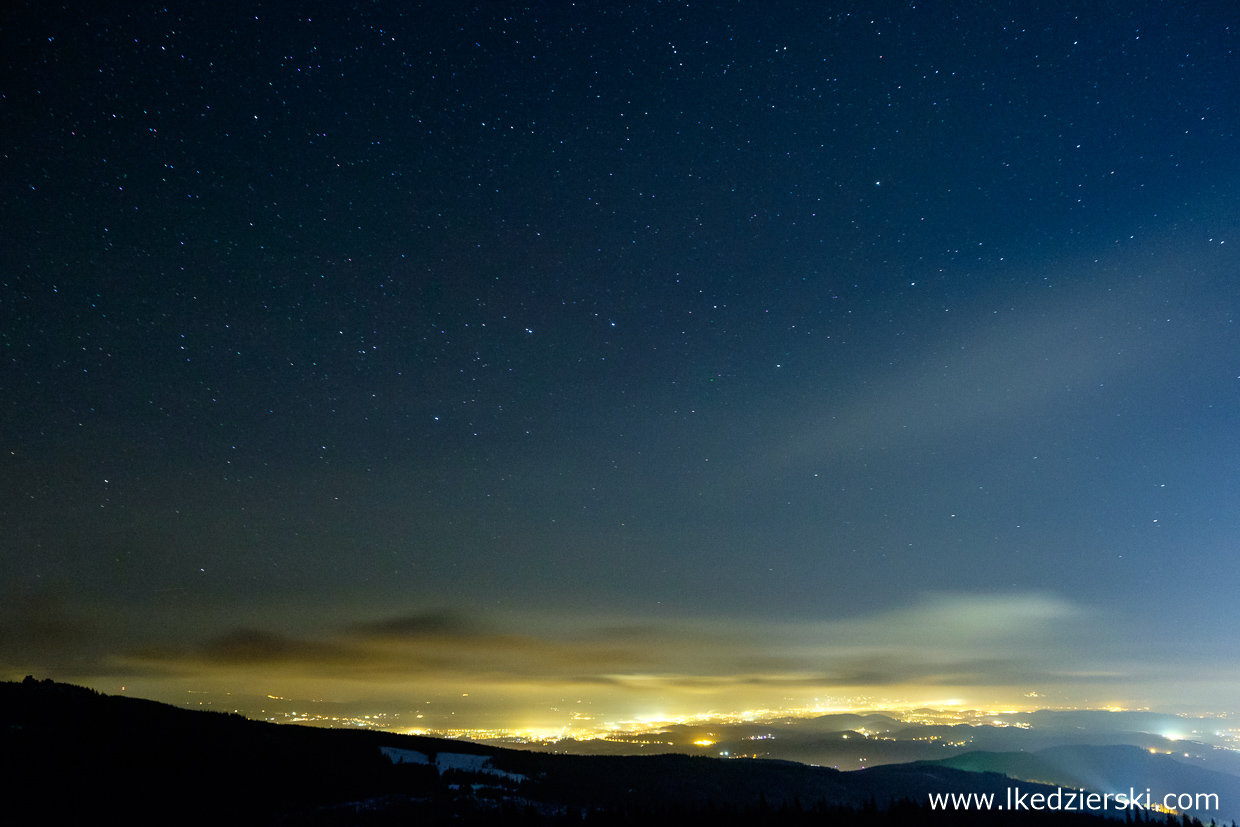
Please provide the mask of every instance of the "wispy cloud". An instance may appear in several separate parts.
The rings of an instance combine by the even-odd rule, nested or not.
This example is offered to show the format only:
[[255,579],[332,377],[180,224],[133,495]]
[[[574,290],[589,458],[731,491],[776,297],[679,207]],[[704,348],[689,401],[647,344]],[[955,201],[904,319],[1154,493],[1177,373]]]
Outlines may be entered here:
[[[824,381],[824,391],[792,407],[794,416],[772,429],[784,438],[772,443],[766,459],[776,468],[833,459],[920,440],[1006,439],[1024,423],[1036,423],[1055,410],[1077,410],[1100,392],[1112,395],[1117,388],[1150,394],[1199,343],[1191,328],[1160,329],[1156,324],[1182,291],[1174,280],[1117,281],[1113,292],[1089,283],[1074,285],[1059,278],[1041,297],[1022,296],[1019,300],[996,295],[991,303],[956,309],[952,325],[928,325],[919,338],[890,348],[890,355],[860,382]],[[1043,274],[1030,274],[1041,282]]]

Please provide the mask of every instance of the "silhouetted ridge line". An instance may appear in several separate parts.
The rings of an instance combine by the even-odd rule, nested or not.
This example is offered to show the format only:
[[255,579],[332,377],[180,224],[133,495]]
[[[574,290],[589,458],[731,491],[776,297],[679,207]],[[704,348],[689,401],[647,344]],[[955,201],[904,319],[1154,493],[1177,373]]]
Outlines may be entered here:
[[[183,709],[147,700],[106,695],[80,687],[32,679],[0,683],[0,772],[6,783],[6,809],[12,816],[71,823],[113,814],[132,824],[590,824],[727,824],[944,825],[1114,825],[1089,814],[934,811],[925,803],[929,792],[1002,793],[1011,780],[994,773],[971,773],[946,767],[888,766],[848,773],[784,761],[730,760],[674,754],[650,756],[571,756],[499,748],[452,740],[369,731],[323,729],[253,721],[234,714]],[[1198,823],[1154,819],[1150,823],[1195,827]]]

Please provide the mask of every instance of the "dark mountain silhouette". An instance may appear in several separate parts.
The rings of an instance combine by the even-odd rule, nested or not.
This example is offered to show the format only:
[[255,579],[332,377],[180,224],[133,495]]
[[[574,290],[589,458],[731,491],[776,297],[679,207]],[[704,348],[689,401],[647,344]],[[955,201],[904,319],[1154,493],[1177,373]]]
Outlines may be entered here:
[[[926,804],[931,793],[990,793],[1002,802],[1011,780],[992,772],[977,773],[934,764],[890,765],[852,773],[778,760],[731,760],[674,754],[629,757],[552,755],[421,736],[270,724],[223,713],[185,710],[151,701],[104,695],[80,687],[30,679],[20,683],[0,683],[0,775],[4,780],[4,812],[16,822],[70,824],[111,814],[129,824],[587,823],[592,824],[664,823],[905,824],[1106,824],[1087,814],[935,811]],[[1054,789],[1022,783],[1023,791],[1048,793]]]

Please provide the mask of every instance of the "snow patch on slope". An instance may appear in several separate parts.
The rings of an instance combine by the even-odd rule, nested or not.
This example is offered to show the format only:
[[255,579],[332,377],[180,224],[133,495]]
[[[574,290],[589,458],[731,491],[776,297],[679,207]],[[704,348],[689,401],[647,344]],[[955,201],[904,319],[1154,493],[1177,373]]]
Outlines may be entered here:
[[[440,774],[453,769],[465,772],[490,775],[520,782],[526,780],[526,776],[494,769],[492,756],[484,755],[440,752],[435,754],[434,764]],[[380,751],[395,764],[409,763],[426,765],[432,763],[429,756],[423,752],[392,747],[380,747]]]

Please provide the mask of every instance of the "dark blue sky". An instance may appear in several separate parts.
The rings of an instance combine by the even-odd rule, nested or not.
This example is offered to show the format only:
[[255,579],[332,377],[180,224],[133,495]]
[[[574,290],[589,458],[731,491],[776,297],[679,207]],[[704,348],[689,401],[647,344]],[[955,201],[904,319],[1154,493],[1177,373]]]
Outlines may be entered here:
[[[602,646],[610,629],[653,623],[624,658],[561,651],[520,678],[556,687],[620,674],[795,675],[822,692],[848,686],[1053,687],[1065,702],[1168,700],[1214,705],[1240,654],[1234,626],[1240,413],[1237,12],[1223,5],[1010,3],[970,10],[908,3],[744,3],[439,7],[402,4],[194,4],[66,12],[24,3],[0,21],[0,426],[1,668],[89,680],[140,674],[178,686],[237,668],[254,687],[291,663],[336,680],[365,662],[436,663],[462,680],[514,681],[507,667],[460,666],[508,633],[542,652],[571,630]],[[687,624],[721,636],[707,661],[677,661]],[[775,646],[797,649],[776,664],[746,660]],[[1195,688],[1167,689],[1168,666]],[[942,651],[922,637],[940,623]]]

